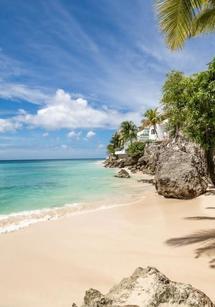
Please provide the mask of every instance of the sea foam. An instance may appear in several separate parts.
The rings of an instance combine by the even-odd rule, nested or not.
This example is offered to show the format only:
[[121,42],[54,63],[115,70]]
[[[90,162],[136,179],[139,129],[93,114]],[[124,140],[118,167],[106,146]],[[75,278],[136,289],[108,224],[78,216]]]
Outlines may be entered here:
[[39,210],[24,211],[16,213],[5,215],[0,215],[0,234],[3,234],[20,230],[29,226],[36,223],[47,221],[56,220],[60,218],[67,217],[72,215],[88,213],[117,207],[128,206],[133,203],[129,203],[111,204],[113,205],[107,204],[100,204],[96,203],[92,204],[78,204],[80,203],[66,204],[63,207],[47,208]]

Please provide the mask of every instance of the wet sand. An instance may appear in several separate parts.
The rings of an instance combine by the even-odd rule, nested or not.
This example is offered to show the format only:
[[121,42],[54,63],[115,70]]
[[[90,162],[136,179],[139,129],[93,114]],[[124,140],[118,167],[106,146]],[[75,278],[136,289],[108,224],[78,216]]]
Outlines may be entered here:
[[172,238],[191,234],[196,231],[214,229],[214,220],[188,220],[183,218],[194,216],[215,216],[215,210],[206,209],[206,207],[215,207],[215,196],[208,196],[204,195],[194,200],[185,201],[173,200],[167,200],[155,194],[153,186],[149,186],[147,191],[134,204],[130,205],[74,215],[57,220],[38,223],[18,231],[0,235],[0,307],[71,307],[73,301],[80,305],[86,289],[93,287],[105,293],[116,283],[133,272],[137,266],[155,266],[172,280],[189,283],[205,292],[211,299],[215,300],[214,284],[215,280],[215,271],[208,266],[209,256],[204,255],[196,260],[194,250],[199,247],[199,244],[177,247],[168,246],[165,241]]

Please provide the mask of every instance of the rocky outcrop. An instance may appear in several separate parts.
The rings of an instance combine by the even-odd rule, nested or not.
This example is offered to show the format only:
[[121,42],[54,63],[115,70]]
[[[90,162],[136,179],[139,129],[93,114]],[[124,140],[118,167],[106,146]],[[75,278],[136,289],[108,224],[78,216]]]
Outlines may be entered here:
[[166,146],[166,142],[159,142],[157,143],[147,143],[145,146],[144,152],[143,152],[142,156],[130,157],[129,156],[122,158],[118,159],[117,157],[110,157],[104,162],[104,166],[106,167],[117,168],[115,167],[121,168],[128,167],[131,172],[141,171],[147,174],[149,174],[154,175],[160,150]]
[[159,156],[161,150],[166,147],[166,142],[160,142],[156,143],[147,143],[145,147],[143,156],[139,158],[138,163],[139,166],[140,164],[140,170],[147,174],[149,174],[154,175],[156,169],[157,163]]
[[82,307],[124,307],[129,306],[142,307],[171,306],[175,307],[179,306],[184,307],[214,307],[214,305],[210,299],[202,292],[194,288],[190,285],[181,283],[177,283],[170,280],[156,269],[152,267],[136,269],[134,273],[128,278],[123,279],[120,283],[112,288],[107,295],[103,295],[99,291],[92,289],[86,291]]
[[104,166],[107,167],[114,168],[118,168],[131,167],[137,164],[137,159],[136,159],[132,157],[126,157],[124,158],[119,158],[121,159],[114,158],[116,159],[110,158],[106,159],[104,162]]
[[159,156],[157,162],[155,178],[155,185],[158,193],[166,197],[184,199],[188,199],[196,197],[206,192],[208,184],[206,170],[206,165],[203,152],[201,150],[197,145],[180,140],[176,143],[174,142],[170,143],[164,149],[160,151]]
[[115,177],[122,178],[130,178],[130,176],[128,172],[124,169],[121,169],[115,176]]
[[176,140],[172,140],[161,142],[146,143],[143,155],[140,157],[126,157],[118,160],[116,157],[106,160],[105,165],[107,167],[117,167],[122,168],[127,167],[132,172],[140,171],[146,174],[155,175],[155,185],[158,193],[166,197],[184,199],[188,199],[196,197],[206,192],[208,184],[208,180],[206,163],[204,153],[199,146],[181,136]]

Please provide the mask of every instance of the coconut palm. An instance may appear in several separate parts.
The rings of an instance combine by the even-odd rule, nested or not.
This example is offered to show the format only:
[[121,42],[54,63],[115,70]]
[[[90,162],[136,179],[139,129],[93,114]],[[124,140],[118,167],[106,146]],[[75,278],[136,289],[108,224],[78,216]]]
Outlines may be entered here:
[[107,151],[110,155],[114,155],[115,151],[115,149],[113,145],[114,144],[108,144],[107,147]]
[[162,121],[162,117],[160,113],[158,112],[158,108],[154,108],[154,109],[151,108],[146,111],[144,115],[144,119],[142,121],[143,127],[149,126],[153,126],[153,127],[155,131],[156,135],[158,135],[157,130],[157,124],[158,124]]
[[122,146],[122,142],[120,134],[117,132],[115,132],[112,136],[110,144],[111,143],[115,149],[120,148]]
[[114,154],[116,149],[120,148],[122,144],[121,137],[119,133],[117,132],[116,132],[112,135],[110,143],[107,146],[107,150],[109,154]]
[[215,0],[156,0],[156,5],[158,13],[159,18],[160,26],[165,36],[166,40],[168,46],[173,50],[181,48],[184,44],[185,40],[191,37],[196,36],[203,33],[214,32],[215,30]]
[[137,138],[137,128],[135,124],[131,121],[123,121],[121,124],[120,128],[120,132],[121,138],[123,142],[124,143],[128,141],[129,141],[131,144],[133,140]]

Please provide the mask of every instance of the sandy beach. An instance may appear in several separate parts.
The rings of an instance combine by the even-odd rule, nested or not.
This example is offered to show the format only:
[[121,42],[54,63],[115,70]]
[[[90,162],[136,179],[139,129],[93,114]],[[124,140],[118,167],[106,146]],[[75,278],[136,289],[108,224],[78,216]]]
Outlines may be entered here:
[[214,220],[188,220],[184,217],[211,215],[214,211],[205,208],[214,206],[214,196],[208,196],[204,195],[194,200],[184,201],[165,199],[155,194],[153,187],[149,186],[147,191],[141,195],[139,201],[131,205],[74,215],[53,221],[48,221],[36,224],[24,229],[6,234],[0,235],[0,306],[4,307],[71,306],[73,302],[81,303],[86,289],[93,287],[105,293],[122,278],[129,275],[139,266],[152,266],[156,267],[173,280],[189,283],[203,291],[214,300],[214,270],[210,268],[208,262],[211,259],[206,256],[195,259],[195,245],[174,248],[167,245],[165,241],[172,238],[191,234],[196,231],[214,229]]

